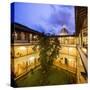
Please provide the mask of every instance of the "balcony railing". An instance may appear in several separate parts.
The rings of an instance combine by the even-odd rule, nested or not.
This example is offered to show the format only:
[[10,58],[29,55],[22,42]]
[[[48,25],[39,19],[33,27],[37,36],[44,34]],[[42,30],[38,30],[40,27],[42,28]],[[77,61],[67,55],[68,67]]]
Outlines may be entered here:
[[77,83],[86,83],[88,78],[88,61],[87,57],[83,52],[80,46],[78,45],[77,44],[77,48],[79,55],[78,53],[77,62]]

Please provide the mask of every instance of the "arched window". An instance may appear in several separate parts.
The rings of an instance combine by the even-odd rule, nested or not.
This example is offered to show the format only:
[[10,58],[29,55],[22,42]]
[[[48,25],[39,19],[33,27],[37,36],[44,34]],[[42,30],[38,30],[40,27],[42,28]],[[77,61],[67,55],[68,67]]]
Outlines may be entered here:
[[23,32],[21,32],[21,40],[25,40],[25,33]]

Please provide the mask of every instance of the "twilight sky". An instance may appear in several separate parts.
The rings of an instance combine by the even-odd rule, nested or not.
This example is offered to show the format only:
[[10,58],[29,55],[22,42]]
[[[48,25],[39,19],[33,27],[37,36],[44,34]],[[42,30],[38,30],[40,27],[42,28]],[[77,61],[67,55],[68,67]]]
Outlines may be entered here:
[[[48,33],[52,34],[59,35],[60,31],[61,30],[63,26],[67,28],[71,35],[74,31],[75,33],[75,19],[74,6],[65,6],[61,5],[49,4],[43,4],[27,3],[22,3],[18,2],[13,4],[10,6],[14,5],[14,11],[12,8],[11,14],[14,13],[14,20],[12,19],[12,22],[14,22],[24,25],[28,27],[36,30],[40,32],[43,32],[47,34]],[[13,17],[13,15],[11,16],[12,17]]]

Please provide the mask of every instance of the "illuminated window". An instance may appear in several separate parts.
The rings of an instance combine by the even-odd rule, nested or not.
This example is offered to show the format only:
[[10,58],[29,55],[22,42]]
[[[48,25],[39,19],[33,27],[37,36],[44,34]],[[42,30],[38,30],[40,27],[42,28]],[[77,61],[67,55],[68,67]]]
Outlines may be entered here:
[[31,42],[32,40],[32,34],[29,34],[29,38]]
[[24,40],[25,40],[25,33],[23,32],[21,32],[21,39]]

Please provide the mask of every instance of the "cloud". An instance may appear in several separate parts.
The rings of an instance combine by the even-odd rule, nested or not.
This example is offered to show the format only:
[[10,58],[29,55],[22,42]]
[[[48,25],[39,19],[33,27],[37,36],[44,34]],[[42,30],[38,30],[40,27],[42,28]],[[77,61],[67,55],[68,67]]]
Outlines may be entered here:
[[72,34],[75,30],[75,20],[74,16],[75,18],[74,14],[75,15],[74,11],[74,7],[72,6],[55,5],[53,4],[42,4],[26,3],[16,3],[14,4],[15,6],[15,21],[13,22],[17,22],[31,28],[36,30],[40,32],[49,33],[57,35],[60,31],[63,25],[67,25],[66,26]]

